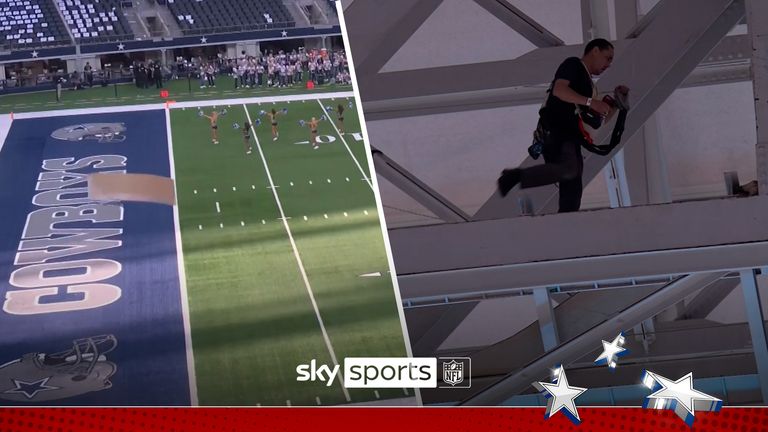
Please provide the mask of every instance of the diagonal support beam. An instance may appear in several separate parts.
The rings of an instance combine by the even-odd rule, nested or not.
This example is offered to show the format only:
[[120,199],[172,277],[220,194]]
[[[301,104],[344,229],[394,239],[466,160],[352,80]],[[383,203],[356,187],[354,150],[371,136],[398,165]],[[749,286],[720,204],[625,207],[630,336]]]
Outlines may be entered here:
[[537,47],[547,47],[564,45],[564,42],[513,5],[507,0],[473,0],[478,4],[525,38]]
[[372,146],[372,153],[374,165],[377,174],[387,179],[391,183],[434,214],[441,219],[447,222],[465,222],[470,220],[470,216],[437,192],[424,183],[390,158],[377,149]]
[[377,0],[355,0],[344,12],[345,21],[349,24],[347,28],[351,53],[354,53],[357,76],[361,77],[377,73],[411,37],[442,3],[443,0],[387,0],[385,7]]
[[[744,0],[663,0],[655,7],[656,17],[632,44],[617,56],[613,67],[606,72],[599,82],[601,89],[608,90],[619,84],[625,83],[632,89],[633,107],[628,116],[624,134],[625,142],[641,129],[644,123],[707,55],[743,17],[745,12]],[[506,199],[495,193],[473,217],[477,220],[497,218],[518,214],[515,204],[521,193],[517,188]],[[553,185],[525,191],[537,214],[557,212],[557,190]],[[623,142],[607,158],[589,154],[585,157],[583,180],[586,185],[595,177],[615,153],[623,147]],[[605,126],[595,139],[597,144],[607,144],[610,138],[610,131]],[[528,158],[525,164],[532,164],[533,160]],[[697,14],[691,14],[690,10],[696,10]]]

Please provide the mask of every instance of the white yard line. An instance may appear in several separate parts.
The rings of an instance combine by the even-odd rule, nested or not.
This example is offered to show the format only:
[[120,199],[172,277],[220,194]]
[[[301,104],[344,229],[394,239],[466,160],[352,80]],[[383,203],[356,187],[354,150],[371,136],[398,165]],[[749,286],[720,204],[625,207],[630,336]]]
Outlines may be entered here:
[[[357,167],[360,171],[364,178],[368,178],[366,173],[357,159],[351,150],[343,135],[340,132],[338,128],[332,118],[330,113],[328,113],[320,100],[316,100],[325,114],[328,120],[335,129],[337,134],[343,143],[353,160]],[[369,178],[367,182],[373,190],[373,185]]]
[[[180,229],[179,213],[178,204],[173,206],[174,226],[177,254],[177,262],[180,287],[182,315],[184,328],[189,386],[191,405],[195,406],[199,404],[198,400],[195,369],[194,361],[188,297]],[[169,155],[171,178],[175,179],[175,167],[172,140],[170,113],[167,108],[165,112],[167,135],[168,151]],[[174,183],[177,204],[178,202],[178,195],[175,182]]]
[[[307,291],[322,333],[324,341],[331,357],[334,366],[340,366],[323,321],[302,261],[297,246],[293,237],[291,231],[275,186],[264,154],[257,136],[253,134],[255,142],[263,163],[273,195],[280,213],[283,224],[286,231],[305,286]],[[339,373],[339,383],[347,401],[352,401],[348,391],[343,384],[343,377],[341,371]],[[249,123],[252,123],[247,107],[244,103],[243,106]]]
[[221,213],[220,206],[219,202],[215,202],[216,209],[217,213]]

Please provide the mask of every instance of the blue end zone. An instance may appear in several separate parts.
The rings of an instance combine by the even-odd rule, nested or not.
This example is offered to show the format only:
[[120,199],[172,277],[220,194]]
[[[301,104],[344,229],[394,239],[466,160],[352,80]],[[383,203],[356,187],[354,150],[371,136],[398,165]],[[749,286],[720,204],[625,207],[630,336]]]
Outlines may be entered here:
[[[116,247],[48,259],[41,265],[99,259],[118,263],[119,273],[92,284],[107,284],[119,288],[120,297],[103,306],[56,312],[30,312],[22,307],[8,307],[9,296],[39,292],[40,286],[20,287],[11,283],[11,274],[30,265],[15,265],[29,213],[48,207],[33,204],[39,175],[45,171],[42,161],[73,157],[71,164],[93,155],[120,155],[126,158],[124,168],[96,168],[94,164],[66,170],[83,174],[123,169],[128,172],[170,176],[168,148],[164,110],[55,117],[14,121],[0,156],[0,301],[5,301],[0,317],[0,405],[32,404],[61,405],[190,405],[189,384],[172,207],[138,203],[112,203],[109,208],[123,207],[122,220],[95,222],[83,220],[54,224],[52,228],[72,230],[66,233],[56,233],[39,241],[52,241],[88,229],[121,228],[123,233],[102,239],[123,242]],[[110,138],[70,140],[52,138],[52,133],[66,127],[94,123],[124,123],[124,140]],[[48,306],[84,300],[82,292],[65,292],[70,283],[56,283],[53,294],[39,296],[38,305]],[[37,281],[84,277],[85,267],[46,270]],[[81,200],[88,195],[81,192],[61,196],[62,200]],[[86,181],[64,187],[60,190],[88,187]],[[51,247],[47,252],[66,251],[68,247]],[[89,204],[75,201],[64,206],[77,207]],[[70,130],[70,138],[81,132]]]

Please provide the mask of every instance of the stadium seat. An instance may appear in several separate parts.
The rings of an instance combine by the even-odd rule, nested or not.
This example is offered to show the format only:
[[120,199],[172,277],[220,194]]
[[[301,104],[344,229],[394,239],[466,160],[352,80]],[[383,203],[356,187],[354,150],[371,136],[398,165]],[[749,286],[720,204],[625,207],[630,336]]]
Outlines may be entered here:
[[65,20],[77,43],[87,42],[110,41],[129,40],[135,38],[121,8],[122,0],[56,0],[56,4]]
[[166,0],[166,5],[176,19],[184,34],[207,34],[271,28],[286,28],[295,27],[295,23],[290,13],[281,0]]
[[0,0],[0,45],[14,49],[34,48],[38,47],[64,45],[70,44],[71,41],[58,13],[51,2],[46,0],[14,0],[4,1]]

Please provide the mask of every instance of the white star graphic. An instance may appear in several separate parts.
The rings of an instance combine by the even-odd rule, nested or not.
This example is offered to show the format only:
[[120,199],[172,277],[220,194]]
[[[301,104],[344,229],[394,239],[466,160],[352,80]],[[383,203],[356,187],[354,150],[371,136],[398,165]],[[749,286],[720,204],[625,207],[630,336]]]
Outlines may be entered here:
[[200,40],[202,41],[200,42],[204,44],[207,43],[207,37],[203,36]]
[[117,49],[121,51],[124,50],[125,46],[123,43],[119,43],[117,47],[119,48]]
[[286,30],[283,30],[281,33],[282,37],[287,37],[288,34]]
[[38,58],[39,53],[35,50],[33,50],[31,54],[33,58]]
[[42,391],[61,389],[58,387],[50,386],[46,385],[48,381],[51,377],[47,377],[36,381],[29,382],[16,379],[11,379],[16,387],[5,391],[2,393],[9,394],[22,393],[29,399],[34,398],[36,394]]
[[545,417],[549,418],[565,407],[564,414],[570,418],[576,425],[581,422],[574,400],[588,389],[569,386],[564,368],[561,367],[557,369],[555,383],[539,382],[533,383],[533,386],[541,392],[545,392],[548,399],[547,411]]
[[645,407],[649,408],[651,398],[656,401],[652,408],[658,409],[673,408],[678,415],[690,426],[693,422],[696,408],[702,411],[719,411],[723,401],[719,399],[694,389],[693,385],[691,372],[676,381],[673,381],[660,375],[647,371],[645,373],[644,383],[651,388],[661,388],[650,395],[646,399]]
[[625,340],[622,334],[620,334],[610,342],[602,340],[603,350],[602,352],[595,361],[596,364],[608,364],[610,368],[615,368],[618,357],[627,353],[627,350],[620,345],[623,345]]

